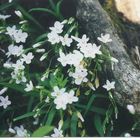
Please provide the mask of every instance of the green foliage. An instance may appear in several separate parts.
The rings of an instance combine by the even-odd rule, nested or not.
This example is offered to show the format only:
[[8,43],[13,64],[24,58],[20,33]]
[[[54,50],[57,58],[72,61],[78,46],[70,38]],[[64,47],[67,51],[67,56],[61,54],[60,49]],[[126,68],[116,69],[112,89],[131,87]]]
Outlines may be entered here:
[[43,126],[37,129],[37,130],[33,132],[32,137],[42,137],[48,135],[53,129],[53,127],[51,126],[45,125],[47,126]]
[[[113,90],[109,93],[101,87],[105,81],[106,76],[103,75],[104,65],[110,64],[111,57],[108,51],[102,47],[102,54],[93,59],[85,58],[81,61],[81,65],[88,68],[89,76],[88,74],[89,82],[84,82],[79,85],[74,84],[74,78],[67,75],[75,69],[73,65],[69,67],[63,67],[58,60],[61,49],[66,55],[70,52],[76,49],[76,43],[74,42],[70,48],[60,43],[52,44],[48,41],[48,37],[49,29],[47,32],[46,27],[32,15],[35,11],[38,17],[38,12],[43,12],[57,20],[61,21],[65,18],[61,12],[61,6],[64,2],[61,0],[49,0],[49,5],[44,8],[32,8],[28,10],[20,5],[18,1],[14,1],[11,3],[5,3],[0,6],[0,11],[12,9],[21,11],[23,17],[12,19],[14,23],[18,21],[19,23],[17,27],[28,33],[29,37],[25,43],[23,43],[24,49],[23,54],[31,53],[31,52],[35,54],[34,60],[30,66],[27,64],[24,70],[27,81],[17,84],[15,79],[10,78],[16,68],[7,69],[2,67],[7,58],[2,58],[0,62],[1,69],[0,70],[0,87],[3,88],[7,87],[8,89],[2,96],[8,95],[12,102],[11,106],[6,108],[7,109],[0,108],[0,123],[6,122],[0,126],[0,136],[12,135],[7,131],[9,127],[13,128],[19,124],[24,126],[28,131],[31,137],[39,137],[50,136],[53,132],[54,128],[58,128],[59,131],[63,129],[63,135],[72,137],[97,136],[113,136],[112,130],[113,126],[112,122],[116,121],[117,116],[119,115],[118,108],[113,96]],[[51,94],[56,86],[68,93],[72,90],[77,95],[73,96],[79,101],[67,104],[67,109],[57,109],[54,100],[56,97],[51,95]],[[78,32],[80,27],[72,16],[68,19],[63,21],[65,24],[64,31],[61,35],[66,35],[78,37],[82,34]],[[6,28],[12,25],[10,20],[8,22],[4,21],[0,22],[0,31],[2,31],[2,36],[0,33],[0,39],[3,51],[7,52],[8,45],[16,43],[6,34]],[[33,88],[28,93],[25,89],[31,80]],[[139,122],[133,126],[133,129],[139,129]],[[15,63],[16,57],[12,55],[13,62]],[[41,56],[45,56],[44,60],[40,61]],[[20,60],[24,56],[17,56]],[[22,24],[21,21],[28,21]],[[45,52],[38,52],[42,49]],[[80,112],[81,116],[76,115]],[[50,101],[46,101],[48,97]]]

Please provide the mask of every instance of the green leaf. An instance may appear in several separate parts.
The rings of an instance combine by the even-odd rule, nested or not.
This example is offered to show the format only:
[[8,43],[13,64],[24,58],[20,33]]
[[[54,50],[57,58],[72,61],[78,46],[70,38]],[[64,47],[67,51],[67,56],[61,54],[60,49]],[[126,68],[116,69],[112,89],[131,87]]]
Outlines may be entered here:
[[22,85],[20,85],[13,83],[6,83],[2,82],[1,84],[0,82],[0,85],[10,88],[25,94],[26,92],[25,93],[24,89]]
[[66,119],[68,120],[65,120],[63,125],[62,130],[65,130],[69,128],[70,126],[70,118]]
[[7,87],[16,91],[18,91],[18,93],[22,93],[23,96],[37,96],[38,98],[39,94],[37,92],[33,91],[31,91],[27,93],[24,89],[23,85],[21,85],[14,83],[9,83],[1,82],[0,85],[1,86]]
[[40,128],[33,132],[32,137],[40,137],[47,136],[47,134],[51,132],[54,128],[54,127],[46,125],[41,127]]
[[46,124],[47,125],[51,125],[52,122],[54,117],[55,117],[56,109],[54,108],[52,108],[48,114],[48,118]]
[[30,12],[46,12],[56,17],[57,17],[56,13],[49,9],[45,8],[33,8],[28,11]]
[[13,3],[7,3],[0,5],[0,11],[2,11],[11,7],[12,5],[13,7]]
[[76,136],[77,132],[77,127],[78,119],[77,114],[78,113],[74,112],[71,119],[71,125],[70,123],[71,132],[71,136],[74,137]]
[[[16,121],[30,117],[34,116],[36,113],[37,112],[31,112],[27,113],[18,117],[14,118],[14,121]],[[45,114],[47,112],[45,111],[41,111],[40,114]]]
[[106,96],[99,94],[93,94],[90,98],[90,99],[86,107],[86,109],[84,115],[86,115],[92,105],[94,100],[96,99],[94,98],[106,98]]
[[55,6],[55,2],[54,4],[53,0],[49,0],[50,5],[53,10],[55,11],[56,7]]
[[113,113],[113,106],[112,108],[111,104],[106,112],[106,116],[103,122],[103,126],[104,134],[106,132],[107,128],[108,125],[111,119],[111,117]]
[[31,112],[27,113],[18,117],[14,118],[14,121],[16,121],[26,118],[31,117],[35,115],[35,112]]
[[[48,33],[45,33],[37,37],[37,40],[36,38],[35,42],[39,42],[42,41],[42,44],[44,44],[45,43],[48,36]],[[41,40],[44,40],[45,38],[45,41],[43,41]]]
[[97,131],[102,138],[104,135],[102,123],[101,118],[99,115],[95,114],[94,119],[94,124]]
[[60,12],[60,7],[63,0],[61,0],[57,3],[56,7],[56,11],[58,15]]
[[31,96],[28,102],[27,112],[29,112],[33,109],[32,108],[34,102],[34,98],[35,100],[34,96]]
[[[106,114],[106,110],[105,109],[93,106],[91,106],[93,107],[89,109],[89,111],[100,114],[101,115],[105,115]],[[86,106],[84,105],[79,104],[75,104],[75,106],[80,108],[86,110]]]
[[58,17],[63,18],[63,17],[60,11],[60,7],[63,0],[61,0],[57,3],[56,8],[57,9],[55,9]]
[[21,10],[21,12],[27,19],[31,21],[42,30],[43,30],[43,28],[37,20],[27,12],[25,11],[27,10],[25,10],[20,6],[18,4],[17,8],[20,12]]

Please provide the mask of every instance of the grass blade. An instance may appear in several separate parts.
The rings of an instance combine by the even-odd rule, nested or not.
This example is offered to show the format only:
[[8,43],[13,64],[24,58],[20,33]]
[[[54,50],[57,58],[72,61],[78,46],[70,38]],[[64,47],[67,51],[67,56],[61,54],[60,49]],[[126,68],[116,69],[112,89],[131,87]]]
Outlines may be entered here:
[[54,16],[58,16],[55,14],[56,13],[51,10],[46,8],[33,8],[28,11],[30,12],[46,12]]
[[104,136],[103,125],[102,127],[101,117],[99,115],[95,114],[94,119],[94,124],[96,128],[97,131],[102,138]]
[[48,114],[48,118],[46,124],[47,125],[51,125],[52,122],[56,112],[56,109],[54,108],[52,108],[50,112]]
[[72,115],[70,127],[71,129],[71,136],[74,137],[77,135],[77,128],[78,118],[76,112]]

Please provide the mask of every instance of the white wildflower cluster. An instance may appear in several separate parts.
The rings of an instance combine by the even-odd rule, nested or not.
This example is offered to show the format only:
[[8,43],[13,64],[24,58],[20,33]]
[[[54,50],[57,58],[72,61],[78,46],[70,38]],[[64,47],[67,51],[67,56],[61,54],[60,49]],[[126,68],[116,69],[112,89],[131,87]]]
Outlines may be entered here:
[[[86,77],[88,76],[88,72],[87,68],[82,64],[85,63],[85,59],[93,59],[98,55],[102,55],[101,48],[101,46],[97,46],[96,44],[89,43],[89,38],[84,34],[81,38],[74,36],[68,37],[68,34],[65,34],[63,38],[62,36],[63,30],[65,24],[64,20],[63,22],[58,22],[57,20],[54,24],[54,27],[50,27],[51,32],[48,35],[48,41],[53,45],[61,42],[62,46],[70,47],[73,40],[77,42],[77,49],[72,52],[66,53],[63,52],[62,49],[60,49],[59,54],[59,58],[57,59],[62,65],[64,67],[69,66],[67,65],[73,66],[75,67],[75,71],[69,73],[69,76],[74,78],[74,82],[76,85],[80,85],[81,83],[91,81]],[[101,34],[101,37],[96,38],[103,43],[108,43],[112,41],[109,34],[104,34],[106,35]],[[111,82],[111,84],[107,79],[107,83],[103,87],[107,89],[107,91],[108,91],[115,88],[114,87],[115,82]],[[110,58],[110,59],[113,63],[117,63],[119,61],[113,57]],[[92,84],[92,88],[94,88],[93,86]],[[64,41],[65,39],[65,43]]]
[[63,46],[68,46],[69,48],[72,42],[72,39],[70,38],[68,34],[63,35],[65,36],[60,35],[63,31],[64,26],[65,22],[66,21],[61,22],[57,21],[54,23],[54,27],[50,27],[51,32],[48,34],[48,41],[51,42],[52,45],[58,43],[60,43],[61,42]]
[[80,63],[83,59],[83,55],[80,51],[76,50],[73,51],[73,53],[70,53],[66,55],[60,50],[59,55],[60,53],[60,57],[58,59],[59,62],[61,62],[62,66],[66,67],[64,66],[68,65],[72,65],[76,67],[76,66],[80,65]]
[[[4,67],[8,68],[12,68],[13,70],[13,72],[11,74],[12,79],[14,79],[15,80],[17,84],[21,84],[19,83],[24,82],[24,84],[27,80],[25,76],[25,70],[24,72],[25,66],[25,64],[30,64],[33,58],[34,58],[34,54],[33,56],[32,52],[28,52],[26,55],[24,52],[23,44],[18,45],[16,44],[12,44],[8,46],[8,52],[6,53],[7,57],[8,58],[12,56],[16,57],[18,58],[16,62],[17,63],[13,63],[12,61],[7,61],[4,63]],[[23,31],[20,29],[18,30],[15,25],[11,27],[8,26],[6,29],[6,34],[8,34],[15,43],[25,43],[28,36],[29,35],[25,32],[21,32]],[[11,60],[11,58],[9,59]]]
[[24,32],[20,29],[18,30],[15,25],[11,27],[7,27],[6,30],[7,30],[6,34],[8,34],[11,38],[13,40],[17,43],[21,43],[19,42],[25,43],[28,36],[29,35],[25,32]]
[[100,50],[100,47],[102,46],[98,46],[95,44],[88,43],[89,38],[86,37],[86,35],[83,35],[81,39],[77,37],[72,36],[73,39],[78,43],[77,46],[83,54],[85,58],[95,58],[97,53],[98,54],[100,54],[98,55],[102,54]]
[[74,96],[74,94],[75,94],[73,90],[69,91],[71,92],[66,92],[66,89],[64,88],[60,89],[56,86],[55,85],[54,90],[51,94],[52,97],[54,97],[54,102],[56,105],[56,109],[61,109],[65,110],[67,108],[67,104],[72,104],[73,102],[77,102],[78,101],[78,97]]
[[20,56],[23,52],[23,45],[17,46],[12,44],[8,46],[8,52],[6,54],[8,57],[12,55],[15,56]]
[[[32,61],[34,57],[33,53],[28,51],[25,51],[23,43],[25,43],[27,39],[28,35],[27,33],[22,31],[22,29],[18,29],[16,25],[12,25],[14,26],[9,26],[5,28],[5,35],[8,35],[10,37],[11,43],[8,47],[8,51],[4,54],[7,56],[7,60],[3,65],[5,68],[13,70],[11,72],[11,77],[14,81],[15,79],[16,84],[25,83],[26,85],[25,91],[28,91],[26,92],[33,90],[33,85],[31,81],[30,80],[28,84],[28,81],[26,77],[26,65],[29,65]],[[9,104],[10,106],[11,102],[10,100],[9,102],[9,98],[7,95],[6,97],[0,96],[0,106],[4,106],[3,107],[5,110]],[[10,15],[0,15],[0,19],[2,19],[4,20],[10,17]],[[19,14],[20,12],[21,11],[16,11],[16,14]],[[1,95],[3,91],[4,90],[1,90]]]
[[30,135],[24,127],[23,125],[18,126],[20,127],[16,126],[13,128],[10,127],[9,130],[9,132],[15,135],[15,137],[29,137]]
[[70,72],[69,75],[70,76],[74,78],[74,81],[76,85],[80,85],[82,82],[87,82],[88,80],[86,76],[88,75],[87,69],[79,67],[76,67],[75,72],[74,73]]
[[3,65],[8,68],[12,68],[13,70],[12,74],[11,72],[12,79],[15,79],[17,84],[21,83],[22,82],[26,82],[27,80],[25,76],[25,71],[24,70],[26,66],[25,64],[30,64],[32,59],[34,58],[34,54],[33,56],[32,52],[27,53],[29,54],[22,54],[20,58],[20,59],[17,60],[16,63],[9,63],[9,65],[6,63]]
[[[49,74],[54,71],[54,77],[57,72],[51,69],[51,64],[47,67],[49,67],[44,74],[40,75],[39,84],[35,86],[36,81],[34,82],[30,77],[30,73],[27,72],[28,67],[32,62],[34,58],[34,53],[30,50],[35,50],[36,53],[44,53],[39,60],[42,61],[46,58],[49,52],[44,52],[47,51],[43,48],[38,48],[43,45],[43,41],[34,44],[29,50],[25,48],[23,43],[26,43],[27,38],[28,34],[15,26],[11,26],[13,27],[8,26],[5,32],[6,36],[10,37],[11,43],[8,47],[8,51],[5,54],[8,60],[2,65],[6,68],[11,70],[11,81],[17,84],[21,84],[21,86],[24,86],[24,91],[29,92],[34,90],[42,94],[40,95],[40,99],[44,101],[43,104],[47,105],[51,104],[51,100],[55,105],[56,110],[66,110],[71,105],[79,100],[77,91],[75,87],[74,87],[67,91],[66,84],[61,86],[60,83],[54,83],[54,85],[50,87],[54,90],[50,93],[46,87],[42,84],[46,79],[51,77]],[[62,22],[56,21],[53,27],[50,27],[50,32],[47,37],[48,38],[48,42],[55,46],[57,44],[59,44],[58,53],[55,57],[58,55],[60,56],[54,60],[61,63],[61,64],[64,69],[70,68],[66,72],[69,77],[65,77],[70,79],[72,84],[74,83],[77,87],[83,86],[85,85],[90,87],[90,89],[95,90],[97,89],[96,85],[91,83],[95,80],[93,79],[91,73],[92,73],[89,69],[92,60],[95,62],[98,57],[102,56],[103,52],[101,51],[102,47],[94,43],[90,43],[88,38],[85,34],[80,38],[76,36],[71,36],[69,32],[64,32],[65,25],[67,22],[66,20]],[[17,126],[13,128],[9,127],[9,131],[16,136],[14,137],[26,137],[30,136],[26,129],[22,126]],[[8,96],[4,97],[3,94],[7,91],[7,87],[0,90],[0,106],[6,109],[11,103]],[[50,137],[63,137],[63,133],[62,128],[63,121],[61,120],[58,128],[54,128],[54,132]],[[106,83],[102,87],[106,89],[109,92],[115,88],[115,82],[113,81],[106,80]],[[101,34],[101,37],[98,37],[98,40],[104,43],[108,43],[112,41],[109,34],[104,34],[106,35]],[[39,119],[41,109],[45,107],[40,107],[34,110],[37,112],[34,116],[36,120],[32,123],[38,126],[40,118]],[[80,112],[76,110],[76,114],[80,122],[84,122],[84,118]],[[128,110],[134,115],[134,108],[131,106],[127,106]],[[117,63],[119,61],[113,57],[110,57],[110,59],[113,63]],[[22,18],[22,13],[19,11],[15,11],[16,15]],[[9,16],[3,17],[3,21],[4,20]],[[70,48],[75,48],[72,50],[70,52]],[[51,80],[49,84],[53,83]],[[59,86],[53,86],[58,84]]]
[[6,53],[7,57],[10,57],[11,55],[19,57],[20,55],[20,58],[15,62],[17,63],[10,62],[8,61],[4,63],[4,67],[8,68],[12,68],[14,71],[11,73],[12,79],[15,79],[17,84],[22,83],[20,82],[25,82],[27,81],[25,76],[25,72],[24,71],[25,67],[24,63],[26,64],[30,64],[32,59],[34,58],[34,54],[33,56],[32,52],[30,52],[27,54],[22,53],[24,52],[23,45],[18,46],[10,45],[8,48],[8,52]]

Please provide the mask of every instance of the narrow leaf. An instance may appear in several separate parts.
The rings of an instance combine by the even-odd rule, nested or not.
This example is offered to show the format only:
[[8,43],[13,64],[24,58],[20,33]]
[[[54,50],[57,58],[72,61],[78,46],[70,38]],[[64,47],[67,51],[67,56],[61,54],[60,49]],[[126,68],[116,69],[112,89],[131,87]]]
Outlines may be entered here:
[[40,137],[47,136],[47,134],[51,132],[54,128],[54,127],[46,125],[47,126],[43,126],[38,129],[35,131],[34,132],[32,135],[32,137]]
[[77,135],[77,127],[78,119],[76,111],[72,116],[71,121],[70,128],[71,126],[71,136],[74,137]]
[[52,122],[56,112],[56,109],[54,108],[52,108],[48,114],[48,118],[46,124],[47,125],[51,125]]
[[94,124],[96,128],[97,131],[102,138],[104,135],[103,128],[101,120],[101,117],[99,115],[95,114],[94,119]]

